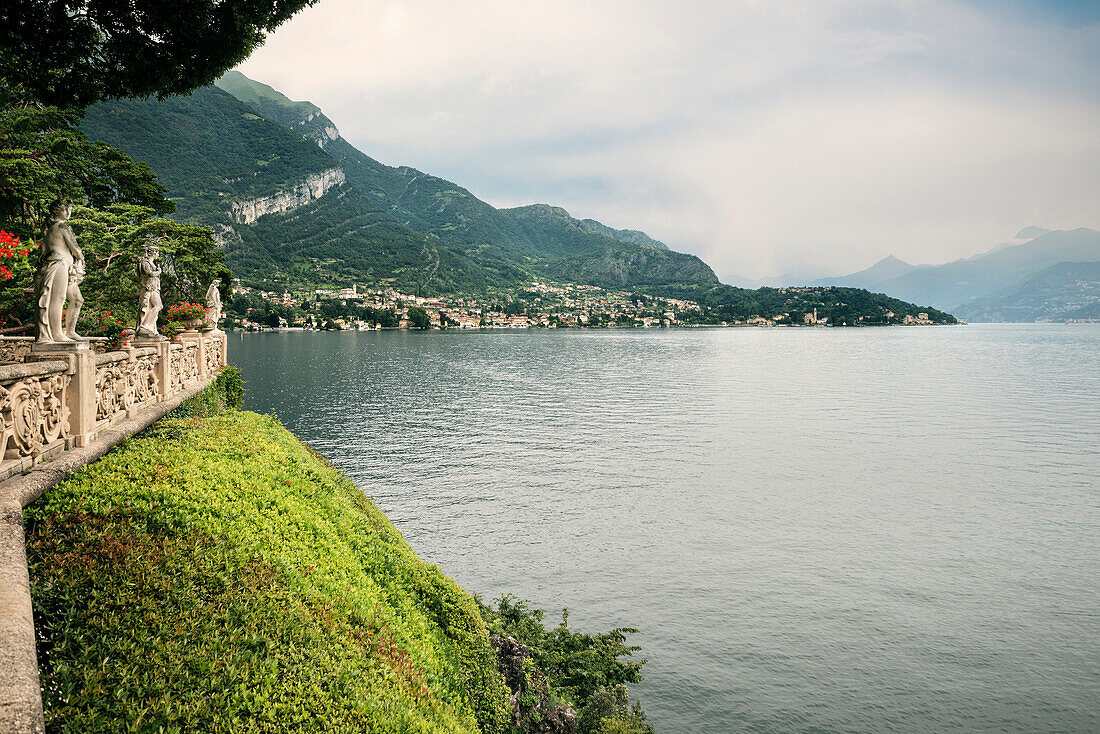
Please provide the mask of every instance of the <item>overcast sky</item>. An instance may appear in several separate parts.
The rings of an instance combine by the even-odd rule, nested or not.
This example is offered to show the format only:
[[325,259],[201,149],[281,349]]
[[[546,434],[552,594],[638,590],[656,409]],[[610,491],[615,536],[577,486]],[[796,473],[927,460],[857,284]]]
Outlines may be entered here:
[[914,263],[938,263],[988,250],[1030,223],[1050,228],[1100,227],[1100,2],[783,0],[557,0],[553,2],[505,0],[322,0],[278,29],[240,70],[288,95],[318,103],[350,142],[385,164],[409,165],[454,181],[498,207],[546,201],[615,227],[641,228],[674,248],[700,254],[722,277],[851,272],[890,253]]

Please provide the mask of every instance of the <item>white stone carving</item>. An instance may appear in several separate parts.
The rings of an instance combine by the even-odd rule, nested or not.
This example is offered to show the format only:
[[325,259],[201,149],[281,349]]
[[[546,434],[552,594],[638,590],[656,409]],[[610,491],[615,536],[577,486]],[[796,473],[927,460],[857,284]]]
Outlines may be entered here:
[[136,332],[137,337],[147,339],[164,339],[157,330],[157,320],[163,305],[160,293],[160,277],[162,272],[155,260],[159,254],[159,249],[152,240],[145,245],[143,254],[138,261],[138,270],[141,281],[141,289],[139,300],[138,322]]
[[[35,280],[37,339],[38,344],[52,344],[72,342],[78,339],[75,330],[76,317],[83,302],[79,286],[84,274],[84,257],[71,228],[67,223],[72,211],[72,202],[66,199],[59,199],[50,206],[50,220],[42,240],[41,258]],[[65,303],[68,298],[70,302],[69,318],[62,322]]]
[[71,379],[63,373],[25,378],[0,386],[0,449],[5,460],[26,457],[37,457],[45,447],[65,437],[68,432],[68,420],[69,412],[64,400],[64,391]]
[[222,303],[217,281],[216,280],[211,283],[206,292],[205,297],[205,303],[207,311],[207,320],[210,324],[213,331],[218,332],[218,324],[222,316]]

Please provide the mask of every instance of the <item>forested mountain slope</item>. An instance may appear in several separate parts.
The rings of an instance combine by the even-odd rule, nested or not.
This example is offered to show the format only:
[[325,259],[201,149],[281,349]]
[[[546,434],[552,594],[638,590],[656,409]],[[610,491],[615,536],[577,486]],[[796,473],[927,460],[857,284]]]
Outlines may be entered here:
[[349,144],[315,104],[290,100],[270,87],[232,71],[212,86],[186,97],[103,103],[90,108],[82,126],[91,138],[103,140],[148,163],[171,192],[179,219],[212,226],[227,251],[227,262],[245,281],[275,285],[335,283],[388,284],[421,293],[467,291],[510,286],[541,277],[612,287],[716,283],[713,271],[695,256],[673,252],[640,231],[612,229],[592,220],[578,221],[560,209],[541,205],[512,210],[498,210],[458,185],[407,167],[385,166]]
[[1063,262],[1042,270],[995,294],[974,300],[966,304],[962,313],[968,320],[987,322],[1029,322],[1040,320],[1100,319],[1100,262]]

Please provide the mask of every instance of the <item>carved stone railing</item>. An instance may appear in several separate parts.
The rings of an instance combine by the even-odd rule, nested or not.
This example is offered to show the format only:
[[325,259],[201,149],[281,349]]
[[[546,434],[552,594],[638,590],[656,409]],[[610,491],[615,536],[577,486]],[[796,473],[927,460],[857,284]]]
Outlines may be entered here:
[[0,364],[22,363],[30,352],[35,340],[33,337],[0,337]]
[[95,440],[99,432],[209,380],[226,364],[226,337],[224,333],[183,332],[177,342],[147,342],[107,352],[107,340],[96,340],[85,347],[36,351],[32,339],[17,337],[0,338],[0,385],[0,481],[70,448],[86,446]]
[[[0,336],[0,365],[25,362],[35,342],[34,337],[22,337]],[[109,346],[109,339],[102,337],[87,338],[91,349],[97,353],[105,353]]]
[[158,350],[154,347],[144,347],[137,349],[110,352],[96,356],[96,418],[97,428],[101,424],[108,425],[124,418],[132,417],[141,409],[158,401],[161,393],[157,374]]
[[43,457],[47,458],[65,449],[68,436],[70,411],[66,399],[71,380],[68,361],[45,361],[29,364],[0,365],[0,451],[0,481],[31,466]]

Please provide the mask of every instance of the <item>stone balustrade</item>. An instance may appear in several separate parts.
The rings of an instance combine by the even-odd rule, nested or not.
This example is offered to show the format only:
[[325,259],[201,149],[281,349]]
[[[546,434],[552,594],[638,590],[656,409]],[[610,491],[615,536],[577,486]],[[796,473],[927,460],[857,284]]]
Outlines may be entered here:
[[26,364],[0,365],[0,447],[3,453],[0,463],[0,480],[32,466],[35,462],[52,456],[68,447],[70,411],[66,400],[71,379],[68,361],[51,360]]
[[22,337],[0,337],[0,471],[0,482],[70,448],[88,446],[104,430],[210,380],[226,363],[226,335],[221,332],[202,333],[194,331],[181,334],[177,342],[148,341],[107,352],[107,340],[93,340],[78,348],[35,351],[33,339]]

